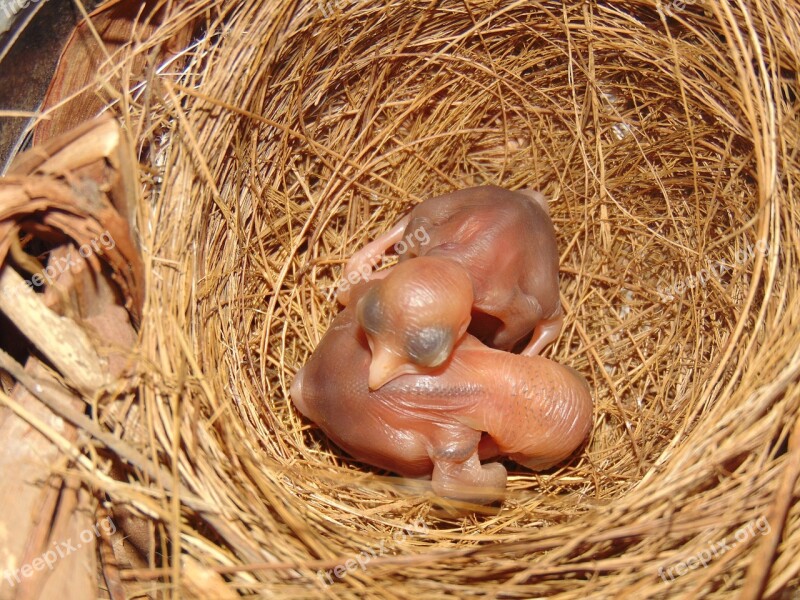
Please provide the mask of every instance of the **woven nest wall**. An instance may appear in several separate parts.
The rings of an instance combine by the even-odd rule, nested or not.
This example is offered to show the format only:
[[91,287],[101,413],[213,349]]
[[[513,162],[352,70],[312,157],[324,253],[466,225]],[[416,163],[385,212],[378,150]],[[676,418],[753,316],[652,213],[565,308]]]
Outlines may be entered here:
[[[152,564],[166,582],[178,574],[179,557],[224,575],[229,591],[280,597],[503,597],[728,597],[736,589],[775,595],[798,586],[800,511],[796,504],[800,433],[788,440],[800,414],[798,243],[800,13],[780,2],[727,3],[394,2],[336,0],[304,2],[188,3],[183,14],[202,16],[205,30],[188,50],[182,72],[161,71],[151,82],[164,101],[145,107],[133,101],[128,121],[139,135],[146,189],[138,225],[147,264],[148,296],[142,322],[137,403],[141,432],[127,434],[181,483],[175,496],[147,478],[148,492],[134,479],[111,490],[112,500],[153,517],[164,556]],[[338,310],[332,293],[347,257],[426,197],[481,183],[541,189],[549,199],[561,254],[561,293],[567,324],[548,356],[580,370],[594,390],[594,425],[585,447],[563,466],[538,474],[512,465],[507,500],[494,507],[466,506],[436,498],[425,481],[408,481],[351,460],[290,405],[288,387]],[[366,565],[346,566],[367,551],[374,555]],[[191,596],[194,582],[183,578],[179,587]]]

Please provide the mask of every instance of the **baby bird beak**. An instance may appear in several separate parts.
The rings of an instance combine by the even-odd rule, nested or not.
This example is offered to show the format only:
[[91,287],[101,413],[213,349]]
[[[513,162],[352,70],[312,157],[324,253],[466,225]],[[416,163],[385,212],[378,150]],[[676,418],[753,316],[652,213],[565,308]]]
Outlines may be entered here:
[[370,365],[368,385],[370,390],[376,390],[395,378],[405,373],[406,361],[402,358],[377,345],[376,344]]

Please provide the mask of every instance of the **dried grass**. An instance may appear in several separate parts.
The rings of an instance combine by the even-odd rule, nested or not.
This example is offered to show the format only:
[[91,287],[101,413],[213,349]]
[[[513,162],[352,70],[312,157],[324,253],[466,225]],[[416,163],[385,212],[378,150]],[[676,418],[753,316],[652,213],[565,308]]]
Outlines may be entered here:
[[[800,147],[800,9],[780,1],[710,2],[656,6],[650,2],[575,3],[494,1],[381,3],[362,0],[187,2],[180,16],[161,25],[164,39],[199,15],[204,32],[178,60],[152,74],[147,88],[125,91],[126,122],[142,150],[145,196],[137,214],[149,285],[140,337],[140,371],[127,389],[141,426],[119,434],[149,459],[117,484],[85,471],[86,480],[109,493],[112,500],[156,519],[150,568],[121,571],[127,581],[196,596],[196,575],[179,579],[181,556],[187,573],[217,571],[239,592],[279,597],[468,598],[726,597],[746,585],[770,595],[798,584],[800,533],[797,475],[800,465],[800,302],[798,295]],[[566,327],[548,355],[582,371],[595,391],[595,422],[589,442],[569,465],[543,474],[512,470],[507,501],[497,509],[452,504],[433,497],[426,482],[406,481],[350,460],[292,408],[287,388],[337,311],[331,292],[346,258],[424,197],[482,183],[544,190],[559,234]],[[708,564],[665,582],[659,572],[702,552],[761,516],[769,520],[771,535],[751,535]],[[335,567],[383,542],[393,549],[327,587],[316,571]],[[710,265],[727,264],[726,271],[667,299],[662,291]],[[419,518],[428,527],[394,544],[391,536]],[[109,429],[132,416],[102,413],[98,419]],[[762,239],[770,250],[740,259]]]

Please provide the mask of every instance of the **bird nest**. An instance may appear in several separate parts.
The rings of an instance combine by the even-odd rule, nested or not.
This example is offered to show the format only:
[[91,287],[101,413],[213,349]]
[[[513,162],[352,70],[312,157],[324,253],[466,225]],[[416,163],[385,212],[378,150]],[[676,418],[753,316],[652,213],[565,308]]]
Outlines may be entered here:
[[[110,511],[145,525],[144,565],[122,565],[121,580],[157,596],[179,588],[188,596],[227,597],[233,593],[288,597],[663,597],[776,597],[798,586],[800,433],[800,301],[798,297],[800,146],[800,12],[781,2],[531,3],[500,0],[384,3],[361,0],[207,2],[189,2],[155,32],[151,45],[196,18],[201,30],[178,59],[147,74],[146,89],[116,84],[115,106],[137,144],[143,190],[136,214],[147,285],[133,372],[123,383],[129,400],[102,421],[102,428],[141,452],[142,465],[108,447],[73,467],[87,487],[102,492]],[[352,460],[292,407],[288,387],[338,311],[334,292],[346,259],[424,198],[482,183],[541,190],[547,197],[559,240],[561,296],[566,318],[560,339],[544,354],[583,373],[593,390],[594,423],[586,445],[566,464],[538,474],[509,463],[508,494],[503,503],[485,508],[438,498],[426,481],[404,479]]]

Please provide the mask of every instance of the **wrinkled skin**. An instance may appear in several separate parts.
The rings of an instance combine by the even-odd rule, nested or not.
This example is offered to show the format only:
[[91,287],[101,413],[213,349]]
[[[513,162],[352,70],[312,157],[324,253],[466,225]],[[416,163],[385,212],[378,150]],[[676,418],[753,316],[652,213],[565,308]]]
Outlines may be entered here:
[[[439,358],[467,331],[491,347],[511,351],[519,348],[531,336],[521,353],[530,356],[536,355],[558,336],[563,322],[558,286],[558,254],[554,230],[544,197],[535,191],[514,192],[493,186],[483,186],[458,191],[423,201],[389,231],[357,252],[346,265],[343,278],[355,273],[368,273],[375,259],[397,243],[401,249],[400,263],[410,265],[403,273],[403,287],[411,294],[380,293],[386,318],[383,323],[373,323],[367,334],[373,354],[369,383],[373,390],[404,373],[425,373],[442,363],[432,359]],[[396,267],[367,276],[389,287],[396,277]],[[424,265],[417,257],[436,259],[439,263],[435,277],[430,264]],[[346,306],[351,302],[349,289],[338,296]],[[426,349],[422,358],[408,352],[409,347]],[[461,270],[465,275],[459,278],[453,270]],[[437,338],[440,346],[432,348]]]
[[[454,346],[467,330],[473,302],[472,283],[466,271],[454,261],[422,256],[394,266],[383,280],[375,283],[356,303],[356,319],[365,332],[372,355],[368,379],[369,389],[376,389],[397,376],[408,373],[425,374],[444,363],[452,352]],[[444,290],[450,291],[447,298],[441,297]],[[419,273],[426,273],[424,278],[419,277]]]
[[[542,357],[517,355],[488,348],[469,334],[458,340],[449,359],[428,375],[401,375],[374,392],[369,390],[367,380],[371,354],[365,334],[357,322],[353,305],[340,312],[306,365],[297,373],[289,394],[300,412],[319,425],[332,440],[358,460],[410,477],[432,477],[433,491],[442,496],[484,504],[504,497],[507,470],[499,463],[481,464],[480,460],[503,454],[532,469],[543,469],[557,464],[572,454],[585,438],[592,423],[592,400],[588,384],[576,371]],[[367,293],[376,283],[359,284],[354,293]]]

